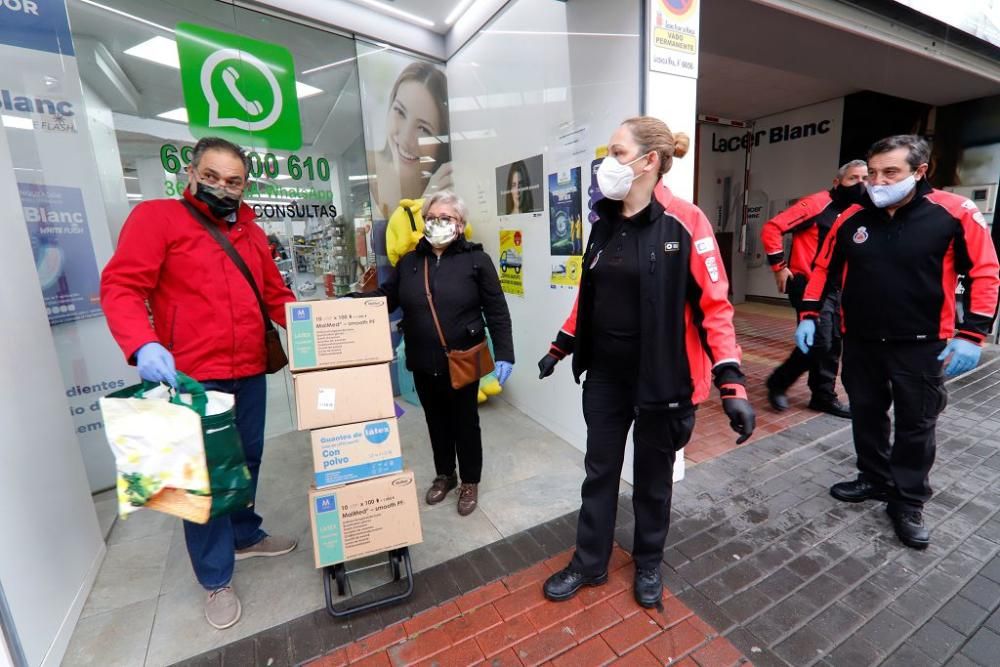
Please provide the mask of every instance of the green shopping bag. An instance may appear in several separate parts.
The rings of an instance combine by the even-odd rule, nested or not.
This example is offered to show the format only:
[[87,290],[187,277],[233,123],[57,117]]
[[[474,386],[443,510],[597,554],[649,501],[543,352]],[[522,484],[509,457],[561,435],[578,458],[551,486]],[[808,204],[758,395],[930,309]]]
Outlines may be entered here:
[[235,421],[235,401],[231,394],[204,390],[204,386],[182,373],[177,375],[180,391],[174,391],[164,385],[147,382],[131,386],[100,399],[108,442],[115,456],[118,473],[119,515],[124,516],[141,508],[153,509],[197,523],[206,523],[209,519],[252,506],[251,480]]

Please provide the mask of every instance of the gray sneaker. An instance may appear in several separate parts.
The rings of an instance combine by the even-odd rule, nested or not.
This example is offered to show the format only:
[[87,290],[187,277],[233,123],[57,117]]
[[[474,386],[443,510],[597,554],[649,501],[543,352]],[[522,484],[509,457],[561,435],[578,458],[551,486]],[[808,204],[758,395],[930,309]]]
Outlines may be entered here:
[[295,539],[288,537],[269,535],[257,543],[245,549],[236,550],[235,555],[235,560],[242,560],[255,557],[271,557],[284,555],[294,550],[298,544]]
[[240,620],[242,610],[240,601],[236,594],[231,586],[225,586],[209,593],[205,605],[205,615],[208,623],[218,630],[230,628]]

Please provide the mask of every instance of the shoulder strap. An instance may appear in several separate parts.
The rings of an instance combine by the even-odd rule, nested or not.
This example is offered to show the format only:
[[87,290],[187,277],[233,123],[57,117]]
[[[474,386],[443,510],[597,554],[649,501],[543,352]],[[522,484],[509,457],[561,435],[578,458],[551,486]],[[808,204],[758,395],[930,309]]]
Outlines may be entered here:
[[194,217],[218,243],[250,285],[258,302],[264,322],[266,331],[274,328],[259,288],[248,267],[235,248],[218,226],[208,219],[206,215],[187,200],[182,200],[182,203]]
[[410,222],[411,230],[414,232],[418,231],[415,220],[412,210],[408,207],[404,207],[407,214]]
[[425,293],[439,338],[443,348],[447,352],[448,348],[436,311],[430,289],[429,282],[429,261],[426,256],[424,259],[424,281]]

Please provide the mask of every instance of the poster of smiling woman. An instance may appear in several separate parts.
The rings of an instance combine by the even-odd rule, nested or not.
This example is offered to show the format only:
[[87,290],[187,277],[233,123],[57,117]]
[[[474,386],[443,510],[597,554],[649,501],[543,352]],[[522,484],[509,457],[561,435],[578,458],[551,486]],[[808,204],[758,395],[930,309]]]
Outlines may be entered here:
[[453,187],[450,156],[447,78],[442,67],[384,47],[358,43],[358,66],[365,130],[368,170],[367,176],[373,204],[373,218],[377,221],[387,220],[403,198],[419,199],[436,191]]

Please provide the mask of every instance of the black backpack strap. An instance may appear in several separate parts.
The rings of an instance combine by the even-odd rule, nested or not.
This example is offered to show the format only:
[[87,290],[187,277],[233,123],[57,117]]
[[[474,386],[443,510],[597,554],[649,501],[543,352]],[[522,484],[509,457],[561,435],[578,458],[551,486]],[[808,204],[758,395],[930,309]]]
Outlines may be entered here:
[[274,328],[265,303],[259,288],[248,266],[224,233],[201,211],[187,200],[180,201],[196,219],[217,242],[232,261],[249,284],[254,292],[264,320],[265,330],[270,330]]

